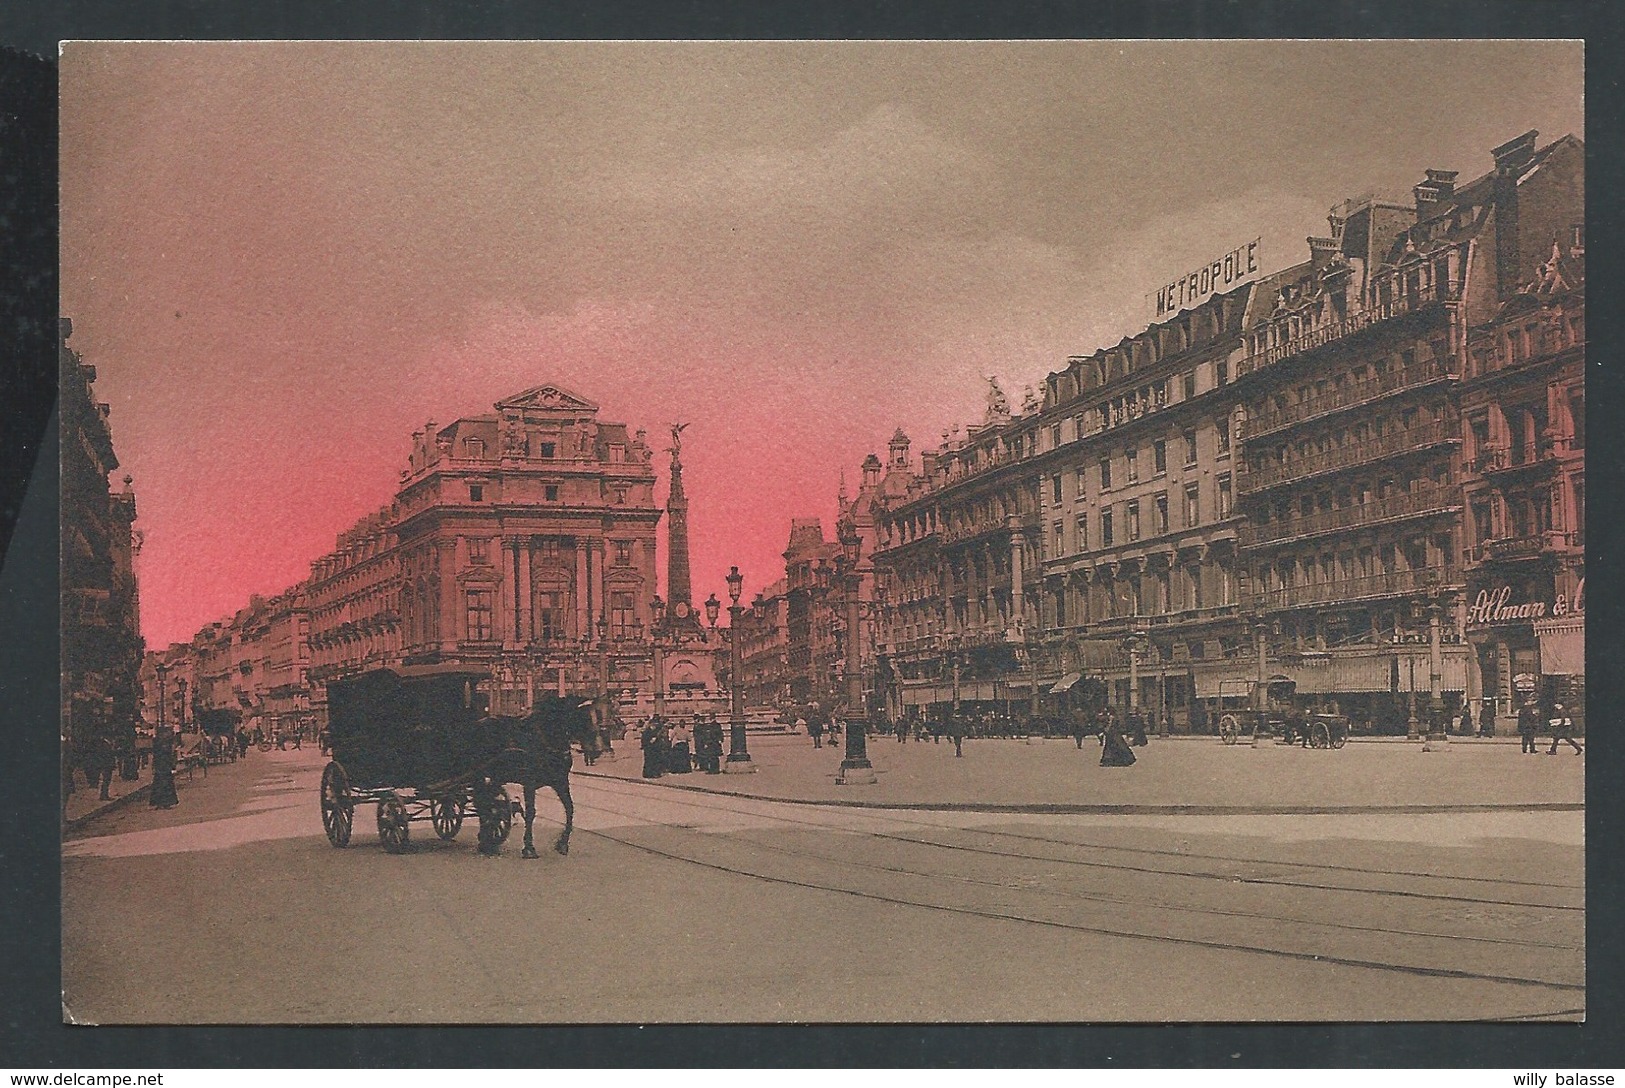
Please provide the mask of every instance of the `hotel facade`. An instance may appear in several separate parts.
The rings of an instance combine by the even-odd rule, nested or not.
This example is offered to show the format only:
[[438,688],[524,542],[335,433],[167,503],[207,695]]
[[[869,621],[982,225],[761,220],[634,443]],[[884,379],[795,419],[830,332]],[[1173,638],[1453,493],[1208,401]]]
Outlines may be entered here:
[[[892,460],[875,521],[879,643],[894,670],[895,702],[908,713],[970,702],[990,711],[1051,712],[1079,694],[1153,712],[1173,730],[1208,729],[1221,693],[1275,675],[1375,732],[1418,732],[1469,705],[1506,721],[1514,706],[1513,682],[1583,694],[1583,144],[1568,136],[1541,148],[1532,132],[1493,150],[1491,172],[1458,188],[1454,171],[1431,169],[1406,202],[1361,198],[1336,206],[1303,262],[1199,298],[1188,276],[1158,295],[1187,305],[1116,345],[1070,359],[1014,412],[995,384],[983,419],[913,462]],[[1545,603],[1546,628],[1496,622],[1482,601],[1515,596]],[[1243,246],[1215,264],[1206,286],[1223,286],[1257,251]],[[1505,590],[1505,564],[1521,565],[1516,588]]]

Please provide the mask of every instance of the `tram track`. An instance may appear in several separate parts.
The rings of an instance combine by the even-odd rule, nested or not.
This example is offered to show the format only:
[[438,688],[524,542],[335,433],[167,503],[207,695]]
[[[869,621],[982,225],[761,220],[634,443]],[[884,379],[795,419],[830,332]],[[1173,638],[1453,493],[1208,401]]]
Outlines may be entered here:
[[[1551,910],[1583,914],[1583,905],[1410,890],[1357,887],[1333,883],[1316,883],[1222,871],[1200,871],[1079,858],[1059,857],[956,843],[945,843],[877,830],[857,830],[842,822],[857,818],[885,824],[901,824],[941,831],[1040,843],[1064,849],[1150,855],[1196,862],[1216,862],[1290,869],[1356,873],[1365,875],[1473,883],[1495,883],[1547,890],[1584,890],[1577,886],[1539,884],[1535,882],[1410,871],[1397,871],[1292,860],[1266,859],[1085,842],[982,828],[967,828],[901,816],[894,810],[872,813],[843,808],[825,820],[801,819],[760,810],[777,802],[745,801],[756,807],[750,815],[794,826],[822,829],[840,828],[879,839],[1004,858],[1080,866],[1133,873],[1319,891],[1352,892],[1483,906]],[[617,796],[649,798],[648,788],[607,778],[595,778],[595,785],[613,784],[627,791]],[[680,798],[681,791],[663,790],[659,801],[705,809],[705,804]],[[703,796],[734,800],[729,794],[706,792]]]
[[[589,833],[642,852],[756,880],[847,895],[896,905],[1133,940],[1181,945],[1431,977],[1471,980],[1567,993],[1584,992],[1584,985],[1535,969],[1553,954],[1579,956],[1583,949],[1573,944],[1350,922],[1336,917],[1311,918],[1088,888],[1070,889],[1043,888],[907,865],[867,861],[758,840],[736,831],[707,838],[703,849],[681,850],[594,828]],[[824,831],[835,829],[934,851],[961,851],[960,845],[762,812],[708,809],[706,804],[667,794],[654,800],[722,815],[768,820],[793,829]],[[593,797],[578,800],[578,808],[651,828],[668,828],[671,822],[628,811]],[[1021,863],[1065,864],[1066,859],[984,848],[975,852]],[[1469,961],[1494,951],[1523,960],[1524,972]],[[1392,889],[1299,886],[1355,897],[1390,897]],[[1330,952],[1333,937],[1368,945],[1364,953]],[[1210,926],[1271,927],[1267,934],[1208,932]],[[1109,921],[1076,918],[1078,906],[1108,909]],[[651,799],[651,795],[629,783],[622,790],[605,789],[615,797]],[[1150,912],[1159,924],[1153,928],[1111,915]],[[1171,869],[1150,870],[1162,878],[1214,877]],[[1551,906],[1498,899],[1510,909],[1549,910]],[[880,888],[863,885],[868,874],[881,874],[888,882]],[[1566,1015],[1560,1011],[1526,1014],[1538,1018]],[[899,822],[894,812],[870,819]],[[1480,902],[1481,898],[1439,896],[1457,901]],[[784,859],[794,868],[783,869],[771,859]],[[1413,955],[1395,954],[1401,944]],[[1080,845],[1045,839],[1055,845]]]

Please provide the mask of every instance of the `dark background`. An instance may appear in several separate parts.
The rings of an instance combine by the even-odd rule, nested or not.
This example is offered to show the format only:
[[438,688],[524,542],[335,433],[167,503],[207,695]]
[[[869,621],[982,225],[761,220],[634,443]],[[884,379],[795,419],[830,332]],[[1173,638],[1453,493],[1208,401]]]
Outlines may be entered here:
[[[0,449],[0,696],[5,825],[0,831],[0,994],[0,1067],[80,1068],[342,1066],[947,1066],[1222,1067],[1323,1066],[1577,1068],[1625,1065],[1621,1011],[1620,751],[1618,722],[1622,621],[1611,559],[1619,526],[1620,432],[1597,427],[1590,455],[1608,475],[1590,493],[1590,719],[1594,724],[1588,769],[1589,1021],[1584,1025],[1493,1025],[851,1026],[432,1028],[72,1028],[61,1025],[57,765],[57,446],[53,419],[57,347],[55,47],[65,38],[619,38],[1530,37],[1587,39],[1588,189],[1588,261],[1595,368],[1588,393],[1595,419],[1617,418],[1623,385],[1613,369],[1621,330],[1617,298],[1620,86],[1625,5],[1579,2],[1363,0],[1103,3],[1087,7],[1047,3],[819,3],[804,10],[733,3],[567,3],[290,0],[258,3],[11,0],[0,6]],[[166,963],[152,963],[152,986],[166,986]],[[1350,124],[1377,124],[1354,104]],[[574,940],[577,934],[537,934],[537,940]]]

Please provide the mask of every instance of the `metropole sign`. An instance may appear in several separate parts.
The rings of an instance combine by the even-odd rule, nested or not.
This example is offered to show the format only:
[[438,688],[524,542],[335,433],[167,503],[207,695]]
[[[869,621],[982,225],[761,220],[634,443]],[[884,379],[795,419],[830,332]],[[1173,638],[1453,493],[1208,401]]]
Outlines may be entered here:
[[1192,307],[1214,294],[1224,292],[1245,282],[1259,273],[1259,253],[1261,238],[1255,238],[1164,286],[1155,293],[1155,313],[1158,320]]

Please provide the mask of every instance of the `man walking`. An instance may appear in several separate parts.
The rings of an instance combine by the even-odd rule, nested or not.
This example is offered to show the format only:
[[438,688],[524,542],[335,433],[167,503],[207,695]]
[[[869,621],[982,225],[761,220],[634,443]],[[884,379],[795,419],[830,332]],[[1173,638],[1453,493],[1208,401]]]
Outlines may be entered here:
[[954,746],[956,758],[962,758],[962,744],[965,734],[965,725],[963,720],[958,714],[950,713],[947,718],[946,729],[948,735]]
[[1549,720],[1548,724],[1552,734],[1552,742],[1547,754],[1555,755],[1560,742],[1569,744],[1578,755],[1584,750],[1572,737],[1573,723],[1562,703],[1553,703],[1552,716]]

